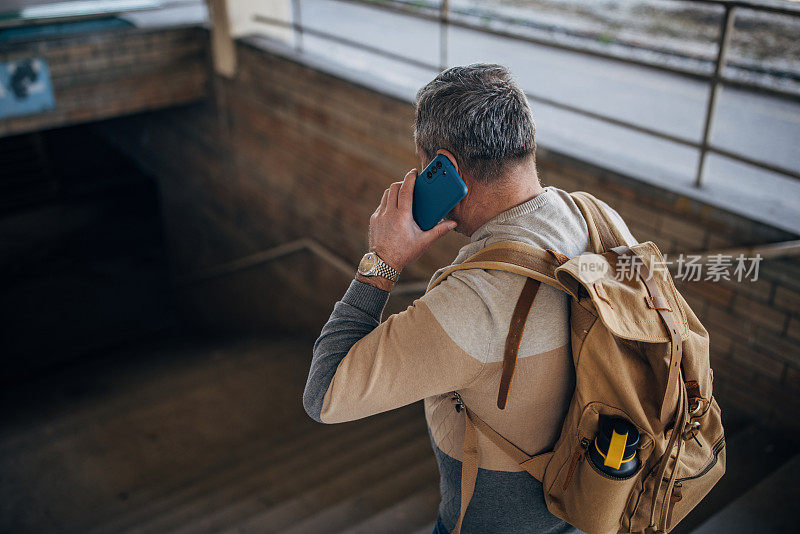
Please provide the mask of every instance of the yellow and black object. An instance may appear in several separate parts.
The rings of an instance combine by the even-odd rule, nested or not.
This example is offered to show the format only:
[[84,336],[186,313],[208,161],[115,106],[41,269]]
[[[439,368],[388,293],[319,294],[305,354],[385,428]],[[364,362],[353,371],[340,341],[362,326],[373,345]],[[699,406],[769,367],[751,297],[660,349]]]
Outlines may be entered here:
[[589,459],[598,470],[612,478],[625,479],[631,477],[639,470],[640,462],[636,452],[639,442],[639,431],[633,424],[623,418],[615,417],[601,416],[598,432],[588,449]]

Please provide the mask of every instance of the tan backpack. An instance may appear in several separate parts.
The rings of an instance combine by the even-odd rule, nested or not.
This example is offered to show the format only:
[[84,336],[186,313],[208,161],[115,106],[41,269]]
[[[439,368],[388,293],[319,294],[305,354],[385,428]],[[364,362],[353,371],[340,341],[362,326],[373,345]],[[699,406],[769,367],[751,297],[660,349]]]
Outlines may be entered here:
[[[517,302],[508,334],[497,406],[504,410],[528,313],[541,282],[552,286],[570,295],[570,328],[576,387],[558,440],[553,450],[530,455],[499,435],[462,401],[457,391],[453,395],[454,404],[465,416],[460,515],[453,533],[458,534],[473,493],[478,470],[477,430],[482,432],[543,484],[546,504],[551,513],[589,534],[623,532],[650,533],[669,532],[708,492],[725,473],[725,442],[719,407],[712,394],[713,372],[709,365],[709,335],[675,287],[657,246],[650,241],[629,247],[598,201],[586,192],[572,193],[586,220],[594,253],[571,258],[516,241],[505,241],[489,245],[460,264],[449,267],[430,285],[431,289],[457,269],[500,269],[529,277]],[[587,457],[587,449],[593,444],[601,416],[620,416],[637,426],[640,436],[637,454],[642,466],[631,477],[621,480],[604,475]]]

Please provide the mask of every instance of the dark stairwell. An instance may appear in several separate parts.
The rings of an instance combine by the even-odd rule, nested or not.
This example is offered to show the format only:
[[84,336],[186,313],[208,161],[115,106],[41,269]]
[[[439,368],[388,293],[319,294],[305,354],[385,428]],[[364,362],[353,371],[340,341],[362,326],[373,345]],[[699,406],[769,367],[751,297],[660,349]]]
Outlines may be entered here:
[[312,422],[302,409],[301,399],[313,336],[287,337],[274,332],[265,337],[211,336],[179,324],[162,229],[158,190],[154,182],[88,127],[72,127],[0,140],[3,174],[0,232],[3,236],[3,377],[0,443],[0,529],[4,532],[397,532],[428,531],[437,505],[437,473],[419,405],[348,425],[325,426]]

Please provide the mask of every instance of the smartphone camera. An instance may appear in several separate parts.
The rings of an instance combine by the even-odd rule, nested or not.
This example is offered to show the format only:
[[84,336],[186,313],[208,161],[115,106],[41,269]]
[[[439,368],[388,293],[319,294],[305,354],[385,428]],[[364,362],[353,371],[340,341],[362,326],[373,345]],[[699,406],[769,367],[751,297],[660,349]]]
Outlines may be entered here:
[[437,161],[436,163],[436,167],[439,168],[443,167],[442,166],[442,162],[441,161]]
[[427,176],[429,179],[433,176],[432,175],[431,171],[429,171],[427,172]]

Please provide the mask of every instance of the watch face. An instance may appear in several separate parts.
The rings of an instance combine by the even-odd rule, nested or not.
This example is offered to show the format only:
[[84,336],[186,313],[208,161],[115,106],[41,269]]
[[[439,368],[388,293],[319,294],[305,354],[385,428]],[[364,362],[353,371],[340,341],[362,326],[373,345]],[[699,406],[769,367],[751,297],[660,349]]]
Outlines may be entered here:
[[364,274],[368,273],[372,269],[377,265],[378,259],[376,254],[371,252],[366,254],[365,254],[360,263],[358,269],[359,273]]

